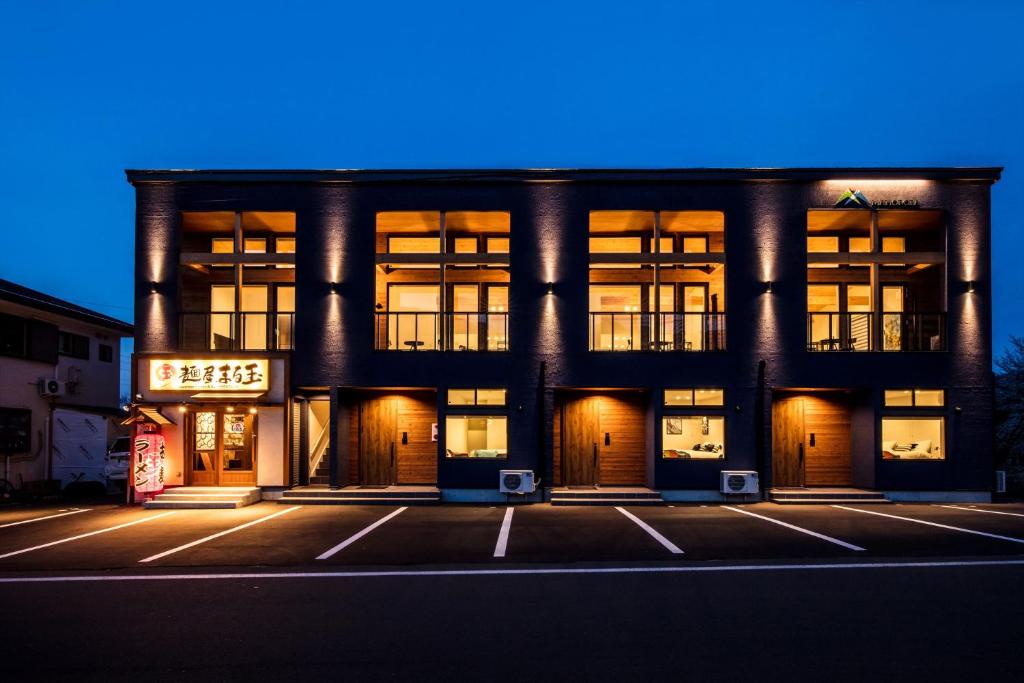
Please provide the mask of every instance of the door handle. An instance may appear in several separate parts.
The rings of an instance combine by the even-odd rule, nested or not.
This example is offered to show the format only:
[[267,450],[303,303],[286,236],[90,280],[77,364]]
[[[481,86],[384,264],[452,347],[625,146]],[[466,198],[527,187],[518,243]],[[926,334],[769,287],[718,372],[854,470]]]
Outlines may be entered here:
[[593,463],[595,467],[597,466],[598,456],[598,446],[597,442],[593,442]]
[[799,446],[798,454],[799,460],[802,464],[804,460],[804,444],[801,442]]
[[395,442],[392,440],[390,448],[390,464],[393,469],[395,462]]

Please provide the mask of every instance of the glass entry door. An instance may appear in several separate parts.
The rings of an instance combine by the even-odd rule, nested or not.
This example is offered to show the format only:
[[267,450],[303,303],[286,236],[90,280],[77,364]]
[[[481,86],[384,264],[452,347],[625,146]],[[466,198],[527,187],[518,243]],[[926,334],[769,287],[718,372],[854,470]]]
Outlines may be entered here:
[[190,414],[189,428],[190,454],[190,469],[189,484],[201,486],[227,486],[256,485],[255,458],[255,430],[256,416],[247,410],[231,409],[219,407],[199,410]]

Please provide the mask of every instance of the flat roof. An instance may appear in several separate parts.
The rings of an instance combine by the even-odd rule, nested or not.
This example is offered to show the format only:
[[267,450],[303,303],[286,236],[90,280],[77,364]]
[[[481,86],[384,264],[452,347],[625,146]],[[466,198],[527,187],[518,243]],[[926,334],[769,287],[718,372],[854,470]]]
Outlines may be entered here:
[[10,302],[38,310],[60,315],[118,332],[123,336],[133,336],[134,330],[133,325],[98,312],[23,286],[7,280],[0,279],[0,300]]
[[606,181],[629,182],[672,181],[723,182],[785,181],[808,182],[830,180],[908,180],[919,179],[994,183],[1000,178],[1003,167],[808,167],[802,168],[642,168],[619,169],[575,168],[470,169],[322,169],[318,170],[220,169],[129,169],[125,171],[129,183],[256,183],[347,183],[472,182],[592,182]]

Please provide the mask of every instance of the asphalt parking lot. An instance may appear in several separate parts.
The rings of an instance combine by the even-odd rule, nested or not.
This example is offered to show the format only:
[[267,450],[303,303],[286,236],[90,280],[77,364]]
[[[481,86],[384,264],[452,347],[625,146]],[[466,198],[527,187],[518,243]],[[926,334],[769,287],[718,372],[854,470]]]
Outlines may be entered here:
[[512,566],[545,564],[666,563],[832,560],[863,560],[871,558],[940,558],[1017,556],[1024,552],[1024,504],[942,506],[925,504],[821,506],[735,505],[681,505],[658,507],[445,506],[433,507],[347,506],[289,506],[266,502],[235,510],[151,510],[117,506],[46,507],[0,510],[0,575],[11,573],[185,567],[279,567]]

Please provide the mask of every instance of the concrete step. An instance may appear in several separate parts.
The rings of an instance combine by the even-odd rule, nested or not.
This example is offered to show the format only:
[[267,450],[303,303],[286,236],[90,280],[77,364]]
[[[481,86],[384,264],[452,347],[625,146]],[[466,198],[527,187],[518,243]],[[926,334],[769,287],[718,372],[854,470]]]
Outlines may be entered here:
[[440,498],[440,490],[433,488],[405,489],[401,488],[385,489],[367,489],[353,488],[332,489],[325,487],[317,488],[311,487],[294,488],[283,492],[281,498],[310,497],[343,498],[349,497],[354,498]]
[[768,500],[780,504],[833,504],[846,502],[851,503],[886,503],[890,502],[882,492],[854,489],[828,488],[812,489],[772,489],[768,491]]
[[249,504],[238,500],[218,500],[196,501],[164,501],[152,500],[143,503],[143,507],[147,509],[233,509],[243,507]]
[[356,497],[352,496],[336,497],[317,496],[311,497],[294,496],[279,499],[277,503],[291,505],[295,504],[312,505],[399,505],[403,506],[422,505],[436,505],[440,503],[440,496],[435,498],[413,497]]
[[167,489],[164,493],[159,494],[152,500],[144,502],[144,507],[154,509],[217,509],[242,507],[256,503],[261,500],[261,489],[257,487],[219,487],[190,486]]
[[769,498],[770,502],[783,505],[823,505],[846,504],[891,504],[891,501],[885,498],[877,499],[822,498],[774,499]]
[[550,502],[552,506],[659,506],[664,505],[664,501],[660,497],[656,498],[650,498],[624,497],[620,498],[606,497],[593,498],[552,496]]

